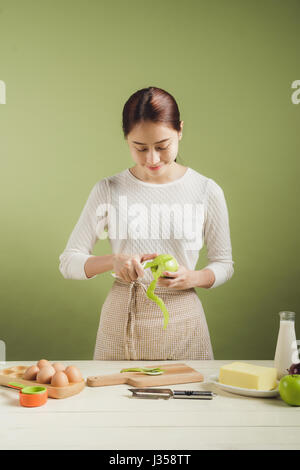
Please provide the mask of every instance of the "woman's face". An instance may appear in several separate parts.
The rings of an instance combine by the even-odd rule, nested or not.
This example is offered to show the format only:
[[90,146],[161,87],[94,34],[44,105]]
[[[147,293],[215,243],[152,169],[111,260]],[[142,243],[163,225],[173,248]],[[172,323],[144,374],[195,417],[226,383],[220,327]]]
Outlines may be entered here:
[[[161,175],[167,172],[173,164],[178,152],[178,148],[179,140],[181,140],[181,133],[162,123],[148,122],[144,122],[136,125],[127,136],[128,144],[134,161],[144,174],[151,175]],[[183,126],[183,121],[181,121],[181,130]],[[158,169],[152,169],[156,167]]]

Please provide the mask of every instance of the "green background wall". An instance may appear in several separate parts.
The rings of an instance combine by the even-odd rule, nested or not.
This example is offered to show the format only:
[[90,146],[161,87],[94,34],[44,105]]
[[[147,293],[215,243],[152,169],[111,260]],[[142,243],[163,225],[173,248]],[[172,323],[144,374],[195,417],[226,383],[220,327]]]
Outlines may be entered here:
[[[173,94],[179,105],[184,126],[178,161],[213,179],[223,188],[228,205],[235,272],[230,281],[215,289],[196,289],[206,314],[216,359],[273,359],[279,326],[278,311],[287,309],[297,312],[297,337],[300,337],[299,265],[299,142],[300,106],[292,103],[292,82],[300,78],[299,48],[300,36],[300,2],[273,0],[199,0],[195,1],[153,0],[108,1],[84,0],[21,1],[0,0],[0,78],[7,86],[6,105],[0,105],[1,195],[1,303],[0,338],[6,342],[8,360],[67,359],[92,359],[101,308],[113,281],[109,271],[89,281],[65,280],[58,270],[59,258],[77,221],[91,189],[98,180],[134,165],[120,127],[123,104],[134,91],[147,86],[159,86]],[[106,240],[96,243],[94,255],[110,254],[110,243]],[[203,248],[196,269],[204,267],[207,261]]]

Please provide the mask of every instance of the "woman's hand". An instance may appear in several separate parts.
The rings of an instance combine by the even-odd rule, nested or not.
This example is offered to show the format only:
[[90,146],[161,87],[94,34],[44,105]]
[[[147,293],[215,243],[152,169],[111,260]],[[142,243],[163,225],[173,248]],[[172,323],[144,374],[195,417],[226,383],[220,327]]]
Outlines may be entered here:
[[196,287],[198,286],[199,281],[198,277],[199,271],[190,270],[183,266],[184,265],[179,265],[177,272],[171,272],[165,271],[161,274],[169,278],[159,277],[157,282],[157,286],[163,287],[167,287],[177,289],[186,289]]
[[120,254],[116,254],[114,258],[113,266],[113,270],[117,276],[128,282],[134,281],[140,277],[144,277],[144,270],[141,264],[143,262],[154,258],[159,255],[156,253],[151,253],[153,254],[134,255]]

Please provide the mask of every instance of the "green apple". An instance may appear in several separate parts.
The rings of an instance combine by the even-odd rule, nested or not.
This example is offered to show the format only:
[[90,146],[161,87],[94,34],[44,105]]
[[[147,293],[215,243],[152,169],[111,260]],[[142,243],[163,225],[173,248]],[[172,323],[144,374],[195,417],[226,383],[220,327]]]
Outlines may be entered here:
[[300,374],[293,374],[291,375],[287,375],[282,377],[279,383],[279,392],[281,397],[283,401],[290,405],[296,406],[300,406]]
[[[158,268],[160,268],[161,272],[168,271],[172,272],[176,272],[177,271],[179,266],[177,260],[172,255],[166,254],[162,254],[157,256],[154,260],[147,263],[144,267],[144,269],[151,268],[152,273],[158,272]],[[161,274],[159,277],[166,277]]]

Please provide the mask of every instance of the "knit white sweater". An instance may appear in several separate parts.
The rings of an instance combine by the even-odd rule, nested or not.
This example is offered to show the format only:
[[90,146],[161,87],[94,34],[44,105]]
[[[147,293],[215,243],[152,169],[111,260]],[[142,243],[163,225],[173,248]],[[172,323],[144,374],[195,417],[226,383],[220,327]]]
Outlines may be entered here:
[[[179,264],[194,271],[199,255],[199,250],[206,244],[208,263],[206,267],[214,271],[215,281],[211,288],[221,285],[232,277],[234,271],[233,266],[228,211],[223,191],[215,181],[188,167],[184,175],[172,182],[161,184],[144,182],[134,176],[128,168],[119,173],[99,180],[93,187],[77,222],[70,236],[65,249],[60,256],[59,269],[65,279],[87,280],[96,277],[87,278],[84,269],[84,265],[87,259],[92,256],[93,249],[97,241],[108,237],[113,253],[136,254],[159,253],[170,254],[176,258]],[[148,283],[153,280],[151,269],[145,269],[143,281]]]

